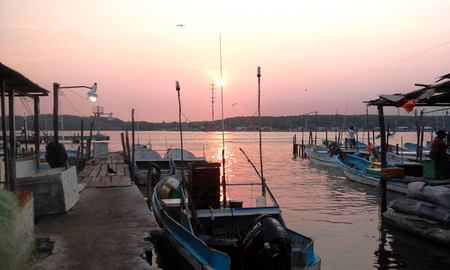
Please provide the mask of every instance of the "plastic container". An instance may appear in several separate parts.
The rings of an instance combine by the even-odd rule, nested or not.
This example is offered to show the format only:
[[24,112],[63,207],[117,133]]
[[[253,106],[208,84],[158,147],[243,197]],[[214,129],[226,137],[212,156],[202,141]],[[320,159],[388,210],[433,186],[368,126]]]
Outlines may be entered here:
[[178,188],[173,188],[175,189],[171,190],[168,196],[169,199],[175,199],[180,198],[180,189]]
[[179,180],[175,178],[171,177],[163,184],[159,192],[161,197],[161,198],[166,199],[164,198],[168,198],[169,194],[174,188],[178,188],[179,184]]
[[260,196],[256,197],[256,206],[259,207],[265,207],[266,205],[266,200],[264,196]]

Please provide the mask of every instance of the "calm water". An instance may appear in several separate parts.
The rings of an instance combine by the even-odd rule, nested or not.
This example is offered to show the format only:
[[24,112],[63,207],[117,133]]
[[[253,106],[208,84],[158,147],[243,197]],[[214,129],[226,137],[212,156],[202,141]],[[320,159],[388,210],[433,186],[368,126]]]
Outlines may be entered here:
[[[341,170],[318,166],[300,158],[292,158],[292,137],[297,134],[297,141],[302,137],[300,132],[267,132],[262,134],[262,139],[264,177],[282,209],[285,221],[291,229],[311,237],[315,240],[315,251],[322,259],[322,269],[450,269],[450,249],[385,226],[379,221],[378,189],[347,180]],[[259,134],[255,132],[235,132],[225,134],[226,175],[229,182],[238,182],[244,179],[259,182],[258,178],[253,168],[238,148],[242,148],[258,169],[260,168],[259,155]],[[205,155],[208,161],[221,162],[222,140],[222,133],[183,132],[184,148],[199,156]],[[151,143],[154,150],[159,150],[162,155],[168,147],[180,148],[179,132],[139,132],[139,143],[146,144]],[[228,196],[234,199],[247,198],[249,193],[253,198],[260,195],[260,188],[254,187],[247,190],[232,188]],[[417,133],[397,133],[390,143],[415,142]],[[104,132],[111,137],[109,150],[121,150],[120,132]],[[402,195],[394,193],[388,193],[388,201]],[[424,140],[431,140],[431,134],[427,133]],[[317,138],[325,138],[325,133],[319,133]],[[251,203],[244,200],[244,206]]]

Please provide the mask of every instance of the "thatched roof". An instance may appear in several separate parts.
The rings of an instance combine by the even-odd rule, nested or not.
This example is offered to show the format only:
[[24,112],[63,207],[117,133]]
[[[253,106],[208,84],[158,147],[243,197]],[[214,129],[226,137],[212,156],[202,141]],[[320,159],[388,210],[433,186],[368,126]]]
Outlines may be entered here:
[[1,63],[0,64],[0,84],[4,81],[7,89],[15,89],[15,96],[26,96],[30,97],[39,96],[47,96],[51,92],[47,90],[34,83],[30,80],[18,72],[8,67]]
[[[387,106],[404,107],[409,104],[413,107],[416,106],[436,106],[434,107],[450,106],[450,73],[445,75],[438,77],[440,79],[435,82],[437,84],[414,84],[422,88],[405,94],[379,95],[379,99],[368,101],[363,101],[369,106]],[[442,80],[448,80],[441,83],[437,83]]]

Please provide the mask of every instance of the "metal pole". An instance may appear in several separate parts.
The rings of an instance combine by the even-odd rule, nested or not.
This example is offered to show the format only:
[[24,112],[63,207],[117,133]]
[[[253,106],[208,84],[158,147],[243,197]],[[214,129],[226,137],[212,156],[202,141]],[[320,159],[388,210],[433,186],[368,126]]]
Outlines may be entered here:
[[261,73],[261,69],[258,65],[257,71],[258,85],[258,107],[259,127],[259,137],[260,157],[261,174],[262,188],[262,196],[266,197],[265,184],[265,180],[263,174],[263,169],[262,150],[262,142],[261,127],[261,123],[260,104],[260,81]]
[[[224,132],[224,120],[223,99],[223,81],[221,83],[221,99],[222,119],[222,140],[223,144],[222,155],[222,179],[223,199],[223,208],[226,208],[226,187],[225,166],[225,153]],[[222,64],[221,43],[221,34],[219,34],[220,52],[220,77],[222,81],[223,79],[222,74]]]

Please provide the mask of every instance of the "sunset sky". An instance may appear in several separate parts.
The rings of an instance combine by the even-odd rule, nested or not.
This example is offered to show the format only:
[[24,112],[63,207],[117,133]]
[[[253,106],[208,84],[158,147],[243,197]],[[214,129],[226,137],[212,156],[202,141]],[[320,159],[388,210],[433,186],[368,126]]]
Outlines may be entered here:
[[[436,77],[450,73],[450,0],[356,1],[160,1],[143,0],[115,1],[80,0],[76,1],[0,0],[0,62],[22,74],[45,89],[53,91],[53,82],[66,86],[98,84],[96,104],[86,100],[87,89],[64,90],[61,99],[62,114],[91,116],[94,106],[103,106],[105,111],[125,121],[131,120],[131,110],[135,108],[137,121],[170,122],[178,120],[178,104],[175,81],[180,81],[182,112],[192,121],[212,120],[211,83],[215,84],[214,119],[221,119],[221,88],[216,84],[220,76],[220,33],[222,53],[224,117],[251,116],[257,111],[257,66],[261,66],[261,116],[301,115],[315,111],[322,114],[366,114],[366,105],[362,102],[378,98],[379,94],[405,93],[416,89],[414,83],[433,84]],[[53,99],[52,94],[41,100],[41,113],[52,113]],[[23,113],[24,105],[17,100],[16,113]],[[369,113],[376,114],[376,108],[370,107]],[[398,113],[396,108],[385,113]],[[399,113],[406,115],[402,108]]]

